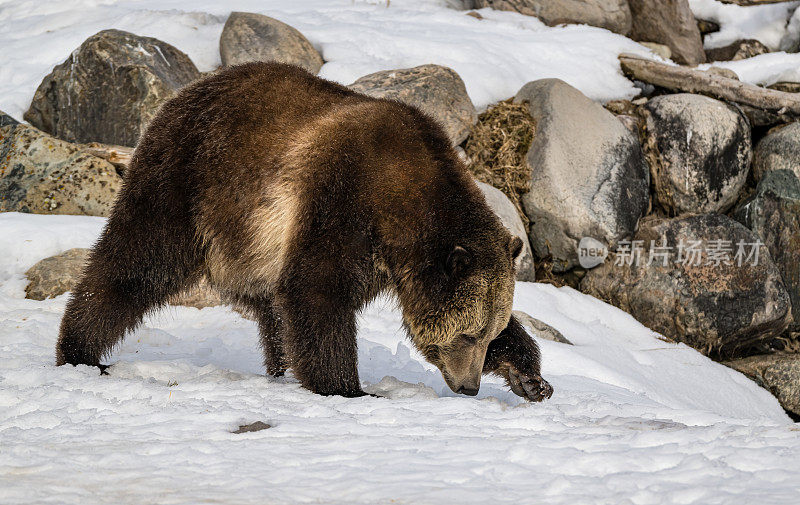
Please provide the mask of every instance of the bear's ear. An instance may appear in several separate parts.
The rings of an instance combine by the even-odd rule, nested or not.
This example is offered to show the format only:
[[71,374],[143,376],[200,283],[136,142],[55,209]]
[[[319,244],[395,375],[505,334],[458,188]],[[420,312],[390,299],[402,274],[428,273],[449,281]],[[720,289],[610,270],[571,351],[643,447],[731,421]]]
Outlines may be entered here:
[[457,276],[463,273],[470,265],[472,261],[472,256],[466,249],[460,246],[455,246],[451,252],[450,252],[446,262],[446,271],[449,276]]
[[509,244],[509,249],[511,256],[511,260],[516,260],[522,252],[523,248],[523,244],[522,240],[518,237],[514,236],[511,240]]

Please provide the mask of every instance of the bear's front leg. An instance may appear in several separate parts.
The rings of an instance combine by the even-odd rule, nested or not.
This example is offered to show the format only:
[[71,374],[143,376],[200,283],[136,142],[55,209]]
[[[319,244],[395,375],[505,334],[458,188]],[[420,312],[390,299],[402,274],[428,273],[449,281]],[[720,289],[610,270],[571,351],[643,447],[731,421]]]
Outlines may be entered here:
[[496,339],[491,342],[487,351],[483,372],[496,374],[504,378],[513,392],[527,400],[537,402],[551,397],[553,390],[552,386],[540,376],[540,354],[537,344],[527,333],[519,322],[512,316],[507,326]]
[[343,276],[327,276],[318,271],[303,272],[296,270],[285,285],[291,287],[275,296],[282,323],[284,351],[295,376],[306,389],[321,395],[337,395],[347,397],[357,397],[366,395],[361,388],[357,367],[357,334],[356,313],[361,304],[355,288],[342,284]]

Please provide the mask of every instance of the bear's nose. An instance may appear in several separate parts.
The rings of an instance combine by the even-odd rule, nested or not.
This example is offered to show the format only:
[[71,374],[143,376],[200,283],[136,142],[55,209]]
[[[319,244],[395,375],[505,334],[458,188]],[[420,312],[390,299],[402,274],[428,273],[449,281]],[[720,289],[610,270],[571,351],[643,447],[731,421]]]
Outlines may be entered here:
[[478,388],[466,388],[468,387],[460,386],[456,392],[456,393],[471,396],[475,396],[478,394],[479,390]]

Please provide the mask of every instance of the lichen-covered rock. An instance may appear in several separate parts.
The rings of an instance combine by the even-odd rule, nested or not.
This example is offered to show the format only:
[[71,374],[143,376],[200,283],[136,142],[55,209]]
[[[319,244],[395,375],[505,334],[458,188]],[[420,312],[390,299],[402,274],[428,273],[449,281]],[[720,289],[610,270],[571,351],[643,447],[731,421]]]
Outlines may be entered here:
[[4,120],[5,125],[0,127],[0,211],[15,211],[42,214],[80,214],[100,216],[108,215],[122,182],[114,166],[104,160],[89,154],[82,145],[74,144],[54,138],[32,127]]
[[800,416],[800,354],[769,354],[753,356],[742,359],[725,362],[724,364],[741,372],[772,393],[778,400],[783,408],[796,416]]
[[514,235],[520,238],[523,243],[523,251],[517,259],[516,266],[517,270],[516,275],[517,280],[524,281],[535,281],[535,267],[532,252],[525,227],[514,205],[502,191],[488,184],[479,181],[475,181],[482,191],[488,205],[498,216],[505,227]]
[[776,170],[790,170],[800,179],[800,122],[794,122],[767,135],[757,144],[753,158],[753,170],[755,178],[759,180],[764,177],[766,172]]
[[30,124],[56,137],[72,142],[97,142],[127,146],[134,146],[147,123],[152,119],[158,107],[179,89],[200,76],[195,66],[185,54],[174,47],[157,39],[139,36],[119,30],[104,30],[90,37],[61,64],[45,77],[36,92],[31,105],[24,117]]
[[464,82],[456,72],[444,66],[429,64],[411,68],[377,72],[360,78],[349,86],[352,90],[378,98],[394,99],[417,107],[440,122],[455,146],[467,139],[471,128],[477,121],[477,112],[467,93]]
[[[42,300],[54,297],[73,290],[79,281],[84,268],[89,258],[90,250],[85,248],[73,248],[58,255],[41,260],[26,272],[29,282],[26,288],[26,298],[37,300]],[[179,305],[200,308],[215,306],[223,304],[219,294],[210,287],[204,278],[195,286],[186,292],[172,297],[169,302],[173,305]]]
[[736,41],[726,46],[706,50],[707,61],[733,61],[750,58],[758,55],[765,54],[770,52],[769,48],[759,41],[755,39],[745,39]]
[[674,215],[689,213],[723,212],[735,203],[746,181],[751,159],[751,138],[750,127],[746,117],[737,109],[720,101],[700,95],[689,94],[662,95],[648,101],[643,110],[646,117],[647,149],[658,202],[669,212]]
[[225,23],[219,42],[221,61],[224,66],[235,65],[255,61],[275,61],[299,66],[314,74],[318,73],[324,62],[321,56],[304,35],[294,28],[273,18],[260,14],[241,12],[232,12]]
[[669,47],[674,61],[684,64],[695,65],[706,61],[702,40],[698,26],[687,0],[629,0],[632,17],[632,28],[629,36],[634,40],[660,43]]
[[631,12],[626,0],[475,0],[475,8],[489,7],[498,10],[512,11],[539,18],[545,23],[551,26],[562,24],[584,24],[604,28],[627,36],[631,29]]
[[733,356],[748,352],[759,344],[765,344],[785,331],[791,319],[789,297],[780,274],[767,249],[751,231],[723,214],[703,214],[684,218],[664,219],[652,216],[643,220],[633,242],[616,250],[616,255],[601,266],[587,272],[581,283],[581,291],[599,298],[633,315],[639,322],[669,338],[684,343],[713,356]]
[[735,210],[733,217],[753,231],[766,245],[773,260],[781,273],[785,285],[791,297],[793,320],[790,330],[800,331],[800,181],[794,173],[787,170],[768,171],[758,184],[756,192]]
[[522,197],[523,208],[530,221],[530,237],[532,246],[538,257],[553,257],[553,271],[562,272],[578,265],[577,247],[582,237],[591,237],[610,247],[634,233],[639,219],[647,210],[648,202],[649,174],[637,137],[614,116],[599,104],[590,100],[573,87],[558,79],[544,79],[526,84],[515,97],[515,103],[528,103],[530,113],[537,123],[536,134],[526,157],[531,170],[531,190]]

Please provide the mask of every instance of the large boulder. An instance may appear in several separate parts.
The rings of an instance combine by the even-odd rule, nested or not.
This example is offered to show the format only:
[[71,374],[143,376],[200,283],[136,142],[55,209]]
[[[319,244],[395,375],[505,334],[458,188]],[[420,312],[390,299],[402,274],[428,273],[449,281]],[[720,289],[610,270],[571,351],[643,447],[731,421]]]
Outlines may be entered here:
[[275,61],[299,66],[314,74],[318,73],[324,62],[322,57],[302,33],[292,27],[273,18],[260,14],[241,12],[232,12],[225,23],[219,42],[221,61],[224,66],[235,65],[255,61]]
[[747,179],[751,157],[751,134],[748,120],[740,111],[732,106],[711,98],[692,94],[661,95],[649,101],[642,109],[646,118],[647,147],[657,199],[662,206],[673,215],[688,213],[723,212],[735,203]]
[[[26,298],[37,300],[42,300],[54,297],[73,290],[80,280],[83,270],[89,259],[90,250],[83,248],[74,248],[55,256],[44,259],[37,263],[26,272],[29,282],[26,288]],[[203,279],[199,284],[186,292],[175,296],[170,299],[171,304],[201,308],[219,305],[223,303],[219,295]]]
[[578,264],[577,246],[583,237],[591,237],[610,247],[635,232],[638,220],[646,212],[648,205],[649,174],[637,137],[614,116],[599,104],[589,99],[574,88],[559,79],[544,79],[526,84],[516,95],[514,102],[528,104],[529,112],[537,123],[536,133],[527,155],[527,160],[531,170],[531,190],[522,197],[523,208],[530,221],[531,244],[538,257],[552,257],[554,271],[563,272]]
[[755,381],[759,385],[768,390],[777,398],[783,408],[793,414],[796,418],[800,417],[800,354],[790,354],[773,354],[753,356],[742,359],[725,362],[724,364],[739,371]]
[[198,70],[188,57],[173,46],[153,38],[139,36],[119,30],[104,30],[90,37],[61,64],[56,67],[41,83],[24,118],[32,125],[59,138],[73,142],[99,142],[133,147],[146,125],[152,118],[161,104],[183,86],[200,77]]
[[619,247],[613,260],[587,272],[580,285],[583,292],[597,297],[628,312],[644,325],[671,339],[682,342],[713,356],[734,356],[747,353],[761,345],[765,346],[786,329],[791,319],[789,297],[777,268],[756,235],[736,221],[720,214],[705,214],[681,218],[665,219],[652,216],[642,220],[634,241]]
[[792,303],[793,322],[789,329],[800,332],[800,181],[794,173],[787,170],[768,171],[759,183],[756,192],[738,207],[732,216],[753,231],[766,245],[781,274]]
[[108,162],[87,152],[86,147],[59,140],[32,127],[16,123],[0,112],[0,123],[0,158],[0,211],[15,211],[42,214],[80,214],[100,216],[108,215],[122,182],[114,166]]
[[629,0],[632,17],[632,27],[630,36],[633,40],[659,43],[668,46],[671,50],[673,60],[683,64],[696,65],[706,61],[703,44],[698,26],[687,0]]
[[353,90],[373,97],[398,100],[417,107],[440,122],[455,146],[467,139],[471,128],[477,121],[477,112],[467,93],[464,82],[456,72],[447,67],[429,64],[411,68],[377,72],[360,78],[349,86]]
[[631,13],[627,0],[475,0],[475,8],[489,7],[498,10],[512,11],[527,15],[534,16],[551,26],[562,24],[584,24],[604,28],[627,36],[631,29]]
[[523,250],[516,262],[517,271],[516,276],[517,280],[524,281],[535,281],[535,267],[532,252],[525,227],[514,205],[502,191],[488,184],[479,181],[475,181],[482,191],[488,205],[498,216],[505,227],[514,235],[520,238],[523,243]]
[[800,122],[794,122],[767,135],[757,144],[753,159],[753,171],[756,179],[761,179],[767,172],[775,170],[790,170],[800,179]]

